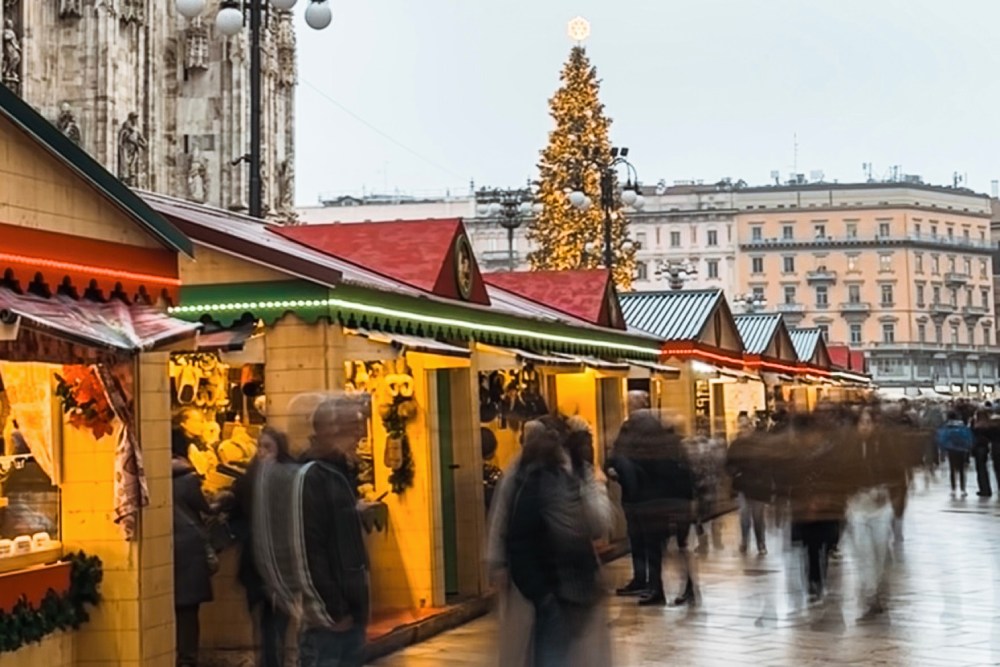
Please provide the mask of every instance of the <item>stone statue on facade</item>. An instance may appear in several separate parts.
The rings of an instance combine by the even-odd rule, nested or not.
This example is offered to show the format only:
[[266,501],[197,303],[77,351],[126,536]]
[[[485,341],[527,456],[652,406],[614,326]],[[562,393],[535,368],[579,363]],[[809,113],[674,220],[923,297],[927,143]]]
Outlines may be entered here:
[[0,81],[15,93],[19,93],[20,82],[21,45],[12,20],[6,17],[2,33],[2,68],[0,68]]
[[208,30],[204,21],[200,16],[191,21],[186,33],[185,58],[185,69],[190,70],[204,70],[208,68],[209,53]]
[[207,162],[197,150],[190,158],[187,177],[187,186],[188,198],[192,201],[199,203],[204,203],[208,198],[208,181],[209,175]]
[[57,123],[57,128],[69,139],[78,146],[82,144],[82,134],[75,115],[68,103],[62,103]]
[[82,13],[81,0],[59,0],[59,17],[63,19],[76,18],[82,18]]
[[278,198],[277,209],[278,213],[286,216],[294,212],[294,166],[290,159],[285,159],[280,164],[278,170]]
[[121,22],[126,24],[131,23],[142,25],[144,21],[144,0],[120,0],[119,18]]
[[131,187],[138,187],[140,174],[140,152],[147,150],[147,141],[138,128],[138,114],[133,112],[128,115],[127,119],[122,125],[118,134],[118,167],[117,172],[118,178]]
[[295,52],[296,54],[296,41],[291,12],[283,12],[280,17],[277,27],[276,35],[277,47],[277,68],[278,86],[285,88],[295,87],[297,78]]

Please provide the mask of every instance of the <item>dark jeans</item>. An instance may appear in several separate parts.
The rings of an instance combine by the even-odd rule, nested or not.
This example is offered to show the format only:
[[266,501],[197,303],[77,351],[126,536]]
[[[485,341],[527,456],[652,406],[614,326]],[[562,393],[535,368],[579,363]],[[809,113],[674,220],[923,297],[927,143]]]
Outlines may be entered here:
[[175,608],[176,656],[176,667],[196,667],[198,663],[199,633],[199,605]]
[[286,613],[269,602],[265,601],[260,604],[260,624],[262,647],[262,661],[263,667],[283,667],[284,663],[287,631],[290,619]]
[[534,658],[534,667],[564,667],[568,664],[570,648],[582,633],[589,608],[560,602],[555,596],[550,595],[545,600],[535,603],[535,622],[533,632]]
[[947,454],[949,463],[950,479],[951,487],[952,491],[956,490],[956,477],[957,475],[961,491],[966,491],[966,470],[968,459],[968,452],[949,450]]
[[323,628],[315,628],[304,631],[300,637],[299,660],[300,667],[363,667],[363,651],[365,643],[365,625],[357,625],[346,631],[338,632]]
[[[684,551],[688,546],[688,538],[691,527],[691,523],[687,521],[673,522],[665,529],[653,530],[645,533],[645,543],[647,560],[649,591],[654,594],[662,594],[664,590],[662,578],[662,563],[664,551],[672,535],[676,538],[679,550]],[[685,594],[693,589],[693,583],[690,572],[686,572]]]
[[989,446],[985,447],[976,447],[973,451],[977,481],[978,491],[980,495],[992,495],[992,491],[989,468]]
[[645,537],[638,517],[633,510],[626,510],[626,516],[627,530],[630,547],[633,571],[633,581],[644,586],[649,581],[647,557],[645,543]]
[[810,594],[820,595],[824,592],[830,551],[839,542],[840,522],[836,520],[823,520],[821,521],[808,521],[797,523],[793,530],[793,540],[801,542],[806,549],[807,559],[807,576]]

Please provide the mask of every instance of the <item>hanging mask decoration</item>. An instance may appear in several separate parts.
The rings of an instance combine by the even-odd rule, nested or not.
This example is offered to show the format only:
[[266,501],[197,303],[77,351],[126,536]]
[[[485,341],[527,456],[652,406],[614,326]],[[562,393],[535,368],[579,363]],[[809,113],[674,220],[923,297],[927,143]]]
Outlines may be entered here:
[[382,400],[378,408],[378,412],[387,433],[384,457],[384,465],[392,470],[389,479],[393,493],[400,494],[413,485],[414,469],[411,450],[406,431],[407,423],[418,415],[418,406],[414,396],[414,381],[403,359],[398,359],[395,365],[389,364],[384,370]]

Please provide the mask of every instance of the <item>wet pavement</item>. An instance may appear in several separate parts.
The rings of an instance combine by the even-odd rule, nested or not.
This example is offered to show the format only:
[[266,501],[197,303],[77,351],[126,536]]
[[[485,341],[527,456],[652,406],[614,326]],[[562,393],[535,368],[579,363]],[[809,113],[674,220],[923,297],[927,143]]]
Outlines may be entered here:
[[[854,560],[849,535],[844,538],[841,557],[830,566],[830,594],[822,604],[808,605],[804,595],[799,556],[788,544],[786,531],[769,530],[768,556],[739,555],[736,516],[724,518],[723,550],[711,550],[698,561],[702,605],[695,608],[638,608],[631,598],[611,598],[608,603],[615,665],[634,667],[660,665],[916,665],[958,667],[1000,664],[1000,499],[979,499],[972,489],[968,498],[952,498],[943,479],[928,484],[919,476],[904,523],[904,541],[892,548],[886,614],[873,620],[860,620],[865,610],[858,592],[860,563]],[[498,636],[494,614],[373,663],[381,667],[495,665]],[[630,576],[630,560],[626,557],[606,567],[609,584],[622,585]],[[679,587],[678,576],[671,571],[664,575]],[[667,567],[673,566],[671,552]]]

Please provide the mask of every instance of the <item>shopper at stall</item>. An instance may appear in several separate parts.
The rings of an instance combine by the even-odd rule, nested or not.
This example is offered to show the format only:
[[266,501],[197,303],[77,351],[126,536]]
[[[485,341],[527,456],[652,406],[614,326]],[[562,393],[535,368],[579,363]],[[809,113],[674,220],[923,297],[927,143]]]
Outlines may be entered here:
[[739,549],[741,553],[747,553],[750,530],[752,525],[754,533],[758,555],[767,555],[766,539],[765,510],[773,495],[773,476],[770,469],[768,453],[762,445],[763,434],[759,433],[753,426],[746,412],[739,414],[737,421],[738,433],[727,453],[726,471],[731,477],[734,491],[739,494],[741,539]]
[[996,442],[997,434],[996,428],[997,420],[992,419],[992,412],[987,404],[976,412],[972,426],[973,434],[973,441],[972,456],[974,461],[977,480],[977,496],[987,498],[992,496],[992,488],[989,467],[989,459],[992,442]]
[[182,439],[174,441],[172,466],[173,470],[173,532],[174,554],[174,593],[177,667],[197,667],[200,640],[199,613],[200,605],[212,600],[211,576],[218,568],[217,557],[210,543],[204,517],[212,512],[201,490],[201,480],[187,456],[186,443]]
[[265,427],[258,438],[256,454],[246,473],[235,482],[233,490],[236,498],[236,505],[230,517],[230,524],[237,539],[242,545],[238,573],[238,578],[246,591],[248,607],[258,623],[261,646],[261,664],[265,667],[283,667],[285,652],[285,640],[289,623],[289,616],[267,592],[254,558],[252,531],[254,484],[257,480],[260,467],[269,463],[288,465],[293,462],[287,435],[270,427]]
[[639,469],[635,461],[635,455],[641,442],[647,438],[656,438],[662,431],[662,426],[649,410],[634,410],[622,426],[607,460],[608,475],[620,484],[632,565],[632,577],[630,581],[615,591],[618,596],[641,596],[648,593],[650,580],[646,547],[643,529],[639,516],[639,509],[645,489],[640,485]]
[[360,402],[348,396],[339,396],[323,401],[312,415],[313,432],[303,468],[297,476],[298,510],[292,517],[293,533],[300,536],[300,548],[297,554],[301,605],[300,666],[305,667],[360,667],[369,615],[368,559],[363,537],[358,501],[352,479],[352,464],[359,442],[366,433],[366,425]]

